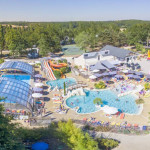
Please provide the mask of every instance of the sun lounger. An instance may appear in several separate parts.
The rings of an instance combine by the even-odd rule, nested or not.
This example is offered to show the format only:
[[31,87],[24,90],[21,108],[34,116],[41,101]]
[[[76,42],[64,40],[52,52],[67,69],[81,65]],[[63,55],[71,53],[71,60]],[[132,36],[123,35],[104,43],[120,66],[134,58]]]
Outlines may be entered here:
[[125,115],[126,114],[122,113],[121,112],[120,119],[124,119]]

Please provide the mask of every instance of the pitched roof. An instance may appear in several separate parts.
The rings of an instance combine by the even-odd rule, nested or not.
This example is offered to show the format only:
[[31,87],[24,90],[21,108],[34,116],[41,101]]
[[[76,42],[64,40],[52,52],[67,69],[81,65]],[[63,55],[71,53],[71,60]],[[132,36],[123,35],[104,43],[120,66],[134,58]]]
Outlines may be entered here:
[[113,68],[117,68],[115,66],[108,61],[106,60],[102,61],[101,60],[101,64],[102,64],[109,69]]
[[[120,48],[108,45],[107,45],[100,50],[100,54],[104,56],[114,56],[120,58],[124,58],[128,56],[129,56],[130,53],[134,53],[132,51]],[[108,53],[105,53],[106,50],[109,50]]]
[[98,52],[93,52],[89,53],[84,53],[83,55],[85,60],[86,59],[95,58],[98,54]]

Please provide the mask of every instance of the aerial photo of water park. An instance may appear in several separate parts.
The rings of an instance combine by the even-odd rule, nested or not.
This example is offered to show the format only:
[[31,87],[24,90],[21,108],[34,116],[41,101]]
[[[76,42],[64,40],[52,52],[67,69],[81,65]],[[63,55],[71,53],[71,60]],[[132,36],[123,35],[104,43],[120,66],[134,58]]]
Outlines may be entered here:
[[[56,7],[56,2],[42,2],[38,0],[36,4],[31,2],[30,6],[25,2],[13,3],[8,0],[8,2],[2,2],[2,6],[9,6],[11,12],[3,13],[4,17],[0,15],[0,150],[102,150],[149,150],[150,146],[149,142],[150,136],[150,22],[148,16],[144,21],[145,14],[143,18],[132,20],[133,15],[131,10],[124,14],[125,6],[134,10],[135,6],[139,9],[142,4],[143,14],[147,10],[147,5],[140,2],[134,5],[128,2],[117,3],[116,6],[112,3],[100,2],[96,0],[84,2],[78,0],[66,3],[60,2],[61,8]],[[99,14],[103,14],[104,19],[93,19]],[[107,13],[99,6],[108,7]],[[78,6],[83,7],[85,12],[83,14]],[[117,12],[118,16],[113,19]],[[117,5],[120,10],[115,9]],[[140,13],[136,18],[142,15]]]

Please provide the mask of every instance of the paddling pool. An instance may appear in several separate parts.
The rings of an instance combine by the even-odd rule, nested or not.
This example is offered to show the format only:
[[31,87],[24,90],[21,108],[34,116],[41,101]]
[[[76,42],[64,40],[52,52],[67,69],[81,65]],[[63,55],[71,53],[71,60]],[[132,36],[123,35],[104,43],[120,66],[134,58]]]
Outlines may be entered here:
[[54,89],[57,85],[59,89],[63,89],[64,87],[64,81],[66,85],[66,87],[68,87],[72,85],[76,84],[76,80],[73,78],[66,78],[64,79],[59,79],[52,81],[47,81],[46,84],[52,87],[50,88],[53,89]]
[[137,114],[139,111],[138,105],[135,102],[136,98],[135,96],[131,94],[123,96],[118,98],[116,94],[113,92],[109,90],[99,91],[92,91],[84,90],[86,94],[86,96],[73,96],[67,99],[66,101],[66,105],[71,108],[74,108],[79,107],[77,113],[84,114],[92,113],[100,110],[101,109],[95,106],[97,105],[93,104],[93,100],[96,98],[101,98],[103,102],[103,105],[107,105],[111,107],[115,107],[119,109],[117,110],[123,111],[125,113],[133,114]]

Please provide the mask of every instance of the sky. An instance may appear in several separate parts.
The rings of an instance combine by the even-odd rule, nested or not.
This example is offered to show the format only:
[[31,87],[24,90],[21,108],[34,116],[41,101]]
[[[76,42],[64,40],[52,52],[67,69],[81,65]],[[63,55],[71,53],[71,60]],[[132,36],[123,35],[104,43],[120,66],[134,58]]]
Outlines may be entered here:
[[45,21],[49,22],[54,21],[52,22],[59,21],[98,21],[119,20],[137,19],[142,20],[150,20],[150,10],[149,8],[150,4],[150,0],[0,0],[0,21]]

